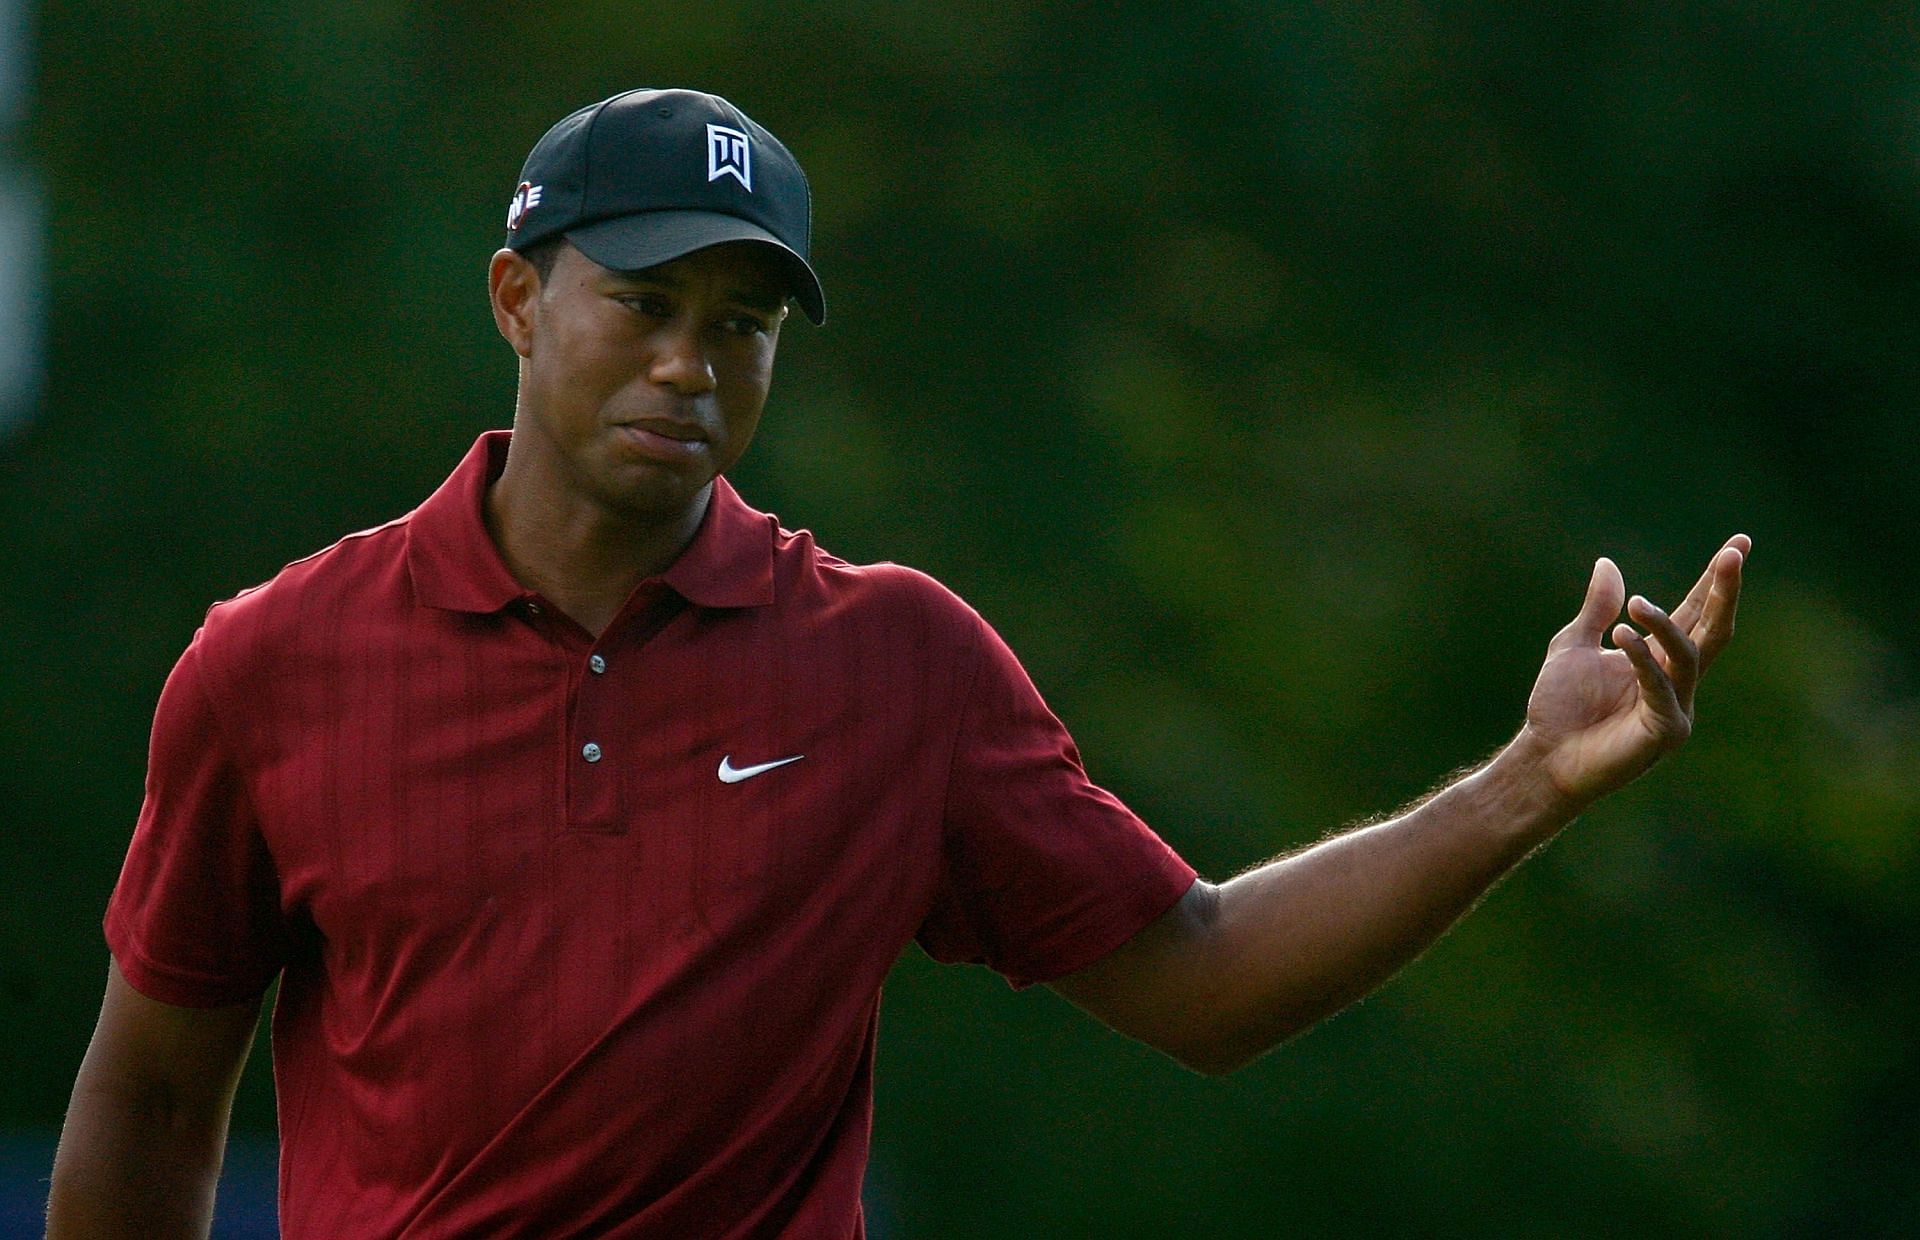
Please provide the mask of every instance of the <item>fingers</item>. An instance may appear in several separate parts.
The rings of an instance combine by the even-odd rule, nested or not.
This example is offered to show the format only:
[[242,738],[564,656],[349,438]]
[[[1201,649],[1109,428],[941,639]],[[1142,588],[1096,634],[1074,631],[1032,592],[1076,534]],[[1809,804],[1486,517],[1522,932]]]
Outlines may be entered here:
[[1601,557],[1595,563],[1580,611],[1549,643],[1549,652],[1580,647],[1598,647],[1610,623],[1619,615],[1625,596],[1624,581],[1618,568],[1609,558]]
[[1626,654],[1634,669],[1644,703],[1659,721],[1662,736],[1668,743],[1677,744],[1690,734],[1691,720],[1680,704],[1674,683],[1660,666],[1645,639],[1628,625],[1620,624],[1613,628],[1613,638],[1617,647]]
[[1699,622],[1691,630],[1700,653],[1700,669],[1704,672],[1733,636],[1746,555],[1751,550],[1751,541],[1739,536],[1744,546],[1731,543],[1720,551],[1709,566],[1712,582]]
[[1736,534],[1729,539],[1715,555],[1683,601],[1672,613],[1674,621],[1691,634],[1703,613],[1716,579],[1716,569],[1727,556],[1729,548],[1743,560],[1751,552],[1752,539],[1744,534]]
[[[1643,597],[1637,595],[1629,609],[1629,618],[1649,628],[1659,648],[1648,653],[1664,673],[1671,673],[1677,685],[1676,701],[1688,709],[1698,680],[1732,636],[1745,558],[1751,551],[1752,538],[1736,533],[1719,549],[1679,607],[1669,616]],[[1579,614],[1549,642],[1549,653],[1579,647],[1598,647],[1609,626],[1618,618],[1625,596],[1624,579],[1614,562],[1603,556],[1595,564]]]
[[1751,550],[1752,540],[1744,535],[1736,535],[1716,553],[1701,577],[1673,617],[1701,651],[1701,671],[1706,669],[1731,637],[1745,557]]
[[1643,596],[1636,595],[1627,602],[1628,617],[1651,631],[1658,648],[1655,652],[1656,660],[1671,679],[1679,708],[1690,716],[1694,689],[1698,682],[1700,670],[1700,655],[1694,643],[1675,620]]

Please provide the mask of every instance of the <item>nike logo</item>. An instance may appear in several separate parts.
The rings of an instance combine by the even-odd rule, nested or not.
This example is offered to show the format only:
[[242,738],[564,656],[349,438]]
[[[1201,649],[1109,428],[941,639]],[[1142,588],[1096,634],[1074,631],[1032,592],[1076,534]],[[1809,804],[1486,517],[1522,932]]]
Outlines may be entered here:
[[740,768],[733,767],[730,754],[723,757],[718,769],[718,777],[723,783],[732,784],[741,782],[768,771],[801,760],[804,754]]

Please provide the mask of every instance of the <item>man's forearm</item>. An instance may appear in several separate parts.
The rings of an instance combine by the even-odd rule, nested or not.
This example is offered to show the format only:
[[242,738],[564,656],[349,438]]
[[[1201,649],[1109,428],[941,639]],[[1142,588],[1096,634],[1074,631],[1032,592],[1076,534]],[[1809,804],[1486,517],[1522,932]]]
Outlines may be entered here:
[[[1173,909],[1101,961],[1053,983],[1056,990],[1113,1026],[1205,1072],[1235,1068],[1370,991],[1446,931],[1501,876],[1573,818],[1587,803],[1633,780],[1692,733],[1694,695],[1701,676],[1732,636],[1749,537],[1735,534],[1717,551],[1692,589],[1671,615],[1638,594],[1629,599],[1618,567],[1603,556],[1595,562],[1580,610],[1552,639],[1528,700],[1526,726],[1493,760],[1408,812],[1270,863],[1218,887],[1197,881]],[[1647,632],[1617,621],[1624,605],[1626,615]]]
[[68,1112],[55,1161],[48,1211],[48,1240],[124,1237],[152,1240],[208,1236],[227,1129],[226,1115],[183,1113],[160,1095],[126,1096],[90,1083],[84,1069]]
[[75,1091],[56,1159],[49,1203],[48,1240],[125,1236],[153,1240],[208,1236],[226,1133],[226,1121],[184,1121],[163,1104],[123,1099],[106,1092],[89,1090],[84,1079]]
[[260,1008],[259,999],[206,1009],[175,1006],[152,999],[130,985],[116,962],[110,965],[100,1019],[78,1074],[57,1154],[49,1203],[49,1239],[119,1237],[159,1240],[207,1236],[235,1090],[247,1056]]
[[1523,737],[1489,762],[1397,818],[1350,831],[1241,875],[1215,889],[1206,932],[1208,1036],[1204,1067],[1219,1071],[1244,1063],[1366,994],[1422,951],[1470,909],[1499,878],[1571,819],[1577,810],[1539,777]]

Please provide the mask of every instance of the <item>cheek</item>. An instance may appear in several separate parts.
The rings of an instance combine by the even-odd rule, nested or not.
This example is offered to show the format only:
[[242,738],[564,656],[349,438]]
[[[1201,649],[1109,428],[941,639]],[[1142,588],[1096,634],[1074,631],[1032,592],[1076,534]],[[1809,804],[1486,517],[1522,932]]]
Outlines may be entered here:
[[754,435],[762,415],[768,388],[763,375],[751,381],[736,380],[722,384],[718,394],[724,429],[724,444],[716,444],[724,458],[722,468],[729,466],[744,452]]
[[606,398],[632,377],[632,366],[625,362],[619,342],[581,333],[550,345],[530,360],[538,385],[546,404],[557,410],[593,410],[605,403]]
[[770,353],[731,360],[716,366],[717,394],[731,421],[741,417],[755,422],[768,395],[772,376],[771,357]]
[[763,410],[756,404],[751,410],[737,407],[729,412],[725,420],[725,443],[721,447],[726,458],[726,464],[731,465],[744,452],[756,433]]

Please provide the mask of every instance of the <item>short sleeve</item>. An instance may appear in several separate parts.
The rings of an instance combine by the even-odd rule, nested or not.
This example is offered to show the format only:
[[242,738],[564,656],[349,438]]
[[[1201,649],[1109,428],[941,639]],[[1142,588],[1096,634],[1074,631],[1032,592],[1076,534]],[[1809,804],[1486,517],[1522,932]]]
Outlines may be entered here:
[[214,710],[203,664],[204,628],[173,669],[161,694],[153,725],[144,799],[128,853],[105,918],[105,935],[119,968],[130,984],[150,998],[180,1006],[216,1007],[258,997],[282,965],[285,937],[274,870],[255,816],[239,757],[230,749]]
[[944,869],[934,904],[916,939],[936,960],[984,962],[1003,974],[1017,988],[1067,975],[1105,956],[1171,907],[1192,886],[1196,873],[1117,797],[1090,782],[1072,741],[1002,639],[979,621],[982,646],[978,668],[959,719],[944,817]]

